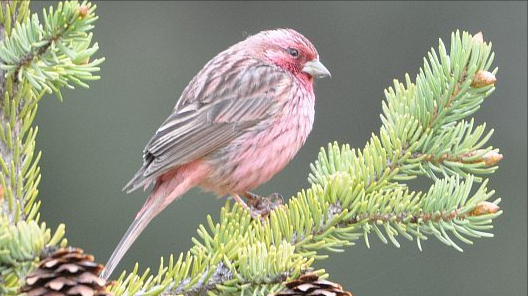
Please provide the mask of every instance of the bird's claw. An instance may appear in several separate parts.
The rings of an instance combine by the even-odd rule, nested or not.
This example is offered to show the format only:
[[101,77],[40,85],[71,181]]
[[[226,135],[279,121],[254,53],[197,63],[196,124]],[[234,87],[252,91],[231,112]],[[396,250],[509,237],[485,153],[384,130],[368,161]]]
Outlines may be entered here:
[[247,199],[247,203],[249,207],[249,212],[252,217],[255,218],[259,217],[264,218],[269,216],[270,212],[277,208],[283,206],[284,202],[283,196],[277,193],[274,193],[266,197],[259,196],[248,191],[245,195]]

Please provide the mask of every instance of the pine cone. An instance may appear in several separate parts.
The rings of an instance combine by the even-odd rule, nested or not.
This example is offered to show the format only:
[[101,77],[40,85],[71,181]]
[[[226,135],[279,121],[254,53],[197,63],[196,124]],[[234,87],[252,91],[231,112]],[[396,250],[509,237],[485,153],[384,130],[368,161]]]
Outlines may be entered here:
[[343,291],[342,286],[336,283],[321,279],[316,274],[312,273],[308,273],[299,277],[298,279],[290,282],[285,283],[287,289],[279,292],[274,296],[353,296],[349,291]]
[[38,268],[26,277],[26,285],[20,290],[28,296],[108,296],[112,294],[106,291],[106,281],[98,276],[103,269],[103,265],[96,263],[92,255],[84,254],[82,249],[75,248],[62,248],[50,254],[40,262]]

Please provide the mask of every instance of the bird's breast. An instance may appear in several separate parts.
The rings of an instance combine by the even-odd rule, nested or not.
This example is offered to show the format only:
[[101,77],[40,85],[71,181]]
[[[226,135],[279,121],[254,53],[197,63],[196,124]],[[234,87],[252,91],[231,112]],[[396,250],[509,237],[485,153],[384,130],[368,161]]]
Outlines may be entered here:
[[216,170],[202,187],[217,194],[240,193],[253,189],[266,182],[285,167],[297,153],[306,140],[312,128],[314,120],[314,98],[313,93],[298,89],[290,99],[281,102],[280,109],[274,117],[270,118],[270,122],[265,124],[266,128],[258,127],[248,132],[223,149],[216,155],[209,158],[214,162],[210,165]]

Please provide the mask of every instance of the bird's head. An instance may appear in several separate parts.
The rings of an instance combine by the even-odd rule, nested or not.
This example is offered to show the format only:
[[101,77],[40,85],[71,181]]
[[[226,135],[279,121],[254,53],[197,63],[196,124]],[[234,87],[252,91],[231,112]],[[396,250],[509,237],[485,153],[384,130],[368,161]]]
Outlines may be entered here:
[[289,72],[304,82],[313,82],[313,78],[323,78],[331,75],[327,68],[319,61],[319,55],[313,44],[303,35],[292,29],[277,29],[275,30],[264,31],[250,37],[246,41],[252,47],[256,49],[256,54],[265,61],[276,65]]

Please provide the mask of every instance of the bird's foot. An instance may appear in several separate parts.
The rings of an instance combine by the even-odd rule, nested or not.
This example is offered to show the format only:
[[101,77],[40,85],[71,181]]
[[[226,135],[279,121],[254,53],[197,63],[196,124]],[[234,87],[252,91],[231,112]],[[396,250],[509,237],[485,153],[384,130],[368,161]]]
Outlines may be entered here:
[[246,197],[249,209],[250,215],[254,218],[259,217],[264,218],[269,216],[270,212],[278,207],[283,206],[284,202],[283,196],[277,193],[274,193],[266,197],[263,197],[247,191],[244,195]]
[[232,194],[233,199],[244,209],[249,211],[250,209],[250,208],[238,194]]

